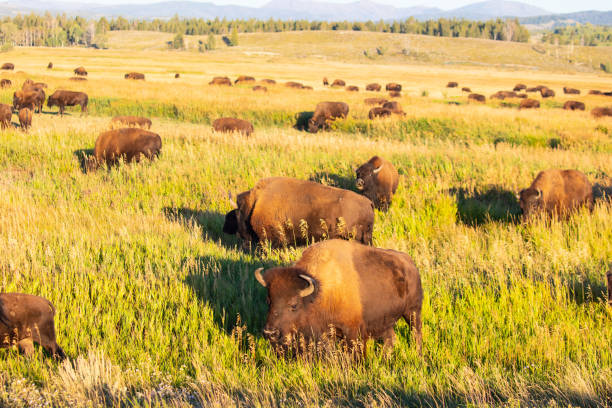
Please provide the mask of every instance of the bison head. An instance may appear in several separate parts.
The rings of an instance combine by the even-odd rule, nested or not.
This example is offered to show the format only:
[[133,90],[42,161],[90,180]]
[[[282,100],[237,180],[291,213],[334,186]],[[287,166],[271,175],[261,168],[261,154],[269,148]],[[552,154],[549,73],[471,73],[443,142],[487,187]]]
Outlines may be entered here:
[[377,156],[369,161],[361,166],[356,170],[356,185],[357,189],[361,191],[365,190],[369,190],[376,180],[377,175],[382,169],[384,165]]
[[320,127],[320,125],[316,119],[312,118],[308,120],[308,131],[311,133],[317,133]]
[[55,98],[52,98],[51,95],[48,99],[47,104],[49,108],[51,108],[56,105],[55,100]]
[[268,290],[267,301],[269,308],[265,326],[263,330],[264,337],[273,345],[289,345],[293,339],[293,334],[306,326],[308,319],[307,308],[316,290],[317,282],[303,270],[298,268],[274,268],[262,275],[263,267],[255,270],[255,279]]
[[543,205],[543,194],[541,190],[534,188],[523,189],[519,194],[519,204],[523,212],[523,216],[525,219],[530,217],[533,213],[540,209]]
[[227,213],[225,217],[225,221],[223,227],[223,232],[227,234],[234,235],[238,233],[238,226],[237,209],[233,209],[233,210]]

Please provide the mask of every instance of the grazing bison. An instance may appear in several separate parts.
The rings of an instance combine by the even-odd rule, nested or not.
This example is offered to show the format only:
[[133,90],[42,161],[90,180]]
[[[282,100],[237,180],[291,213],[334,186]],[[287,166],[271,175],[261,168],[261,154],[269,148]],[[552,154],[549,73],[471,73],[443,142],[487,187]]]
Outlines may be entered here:
[[390,110],[392,113],[405,116],[406,115],[401,106],[399,102],[394,101],[390,101],[383,104],[382,107]]
[[329,82],[327,77],[324,77],[323,80],[323,86],[329,86]]
[[347,86],[346,89],[346,91],[353,92],[357,92],[359,91],[359,87],[357,86]]
[[563,109],[568,110],[580,110],[584,111],[585,109],[585,104],[582,102],[577,101],[573,101],[569,100],[571,101],[566,101],[563,106]]
[[612,108],[608,107],[595,107],[591,112],[592,115],[596,118],[598,118],[606,116],[612,116]]
[[13,110],[11,106],[7,104],[0,104],[0,126],[3,130],[11,126],[11,122]]
[[366,91],[370,91],[377,92],[381,91],[382,88],[380,84],[376,83],[371,83],[366,86]]
[[563,90],[565,94],[579,94],[581,93],[580,90],[568,87],[564,87]]
[[53,63],[51,62],[49,62],[47,68],[48,69],[53,69]]
[[329,121],[339,118],[343,119],[347,117],[349,110],[349,106],[343,102],[321,102],[317,104],[313,117],[309,121],[308,129],[311,133],[315,133],[322,128],[326,127]]
[[13,97],[13,106],[14,110],[18,111],[22,108],[26,107],[34,111],[38,110],[39,113],[42,112],[42,108],[46,95],[42,89],[27,89],[14,92]]
[[484,103],[486,102],[486,98],[485,96],[480,94],[473,93],[468,96],[468,101],[472,101]]
[[31,355],[34,351],[34,343],[38,343],[48,353],[56,359],[63,359],[67,357],[61,347],[57,344],[54,319],[56,311],[52,303],[41,297],[28,294],[16,293],[0,293],[0,346],[5,348],[16,346],[26,355]]
[[345,81],[340,79],[337,79],[332,82],[331,87],[344,87],[346,86],[346,82]]
[[575,170],[563,170],[551,169],[539,173],[529,188],[520,191],[519,196],[519,203],[523,213],[523,218],[526,220],[538,211],[543,211],[550,215],[555,215],[560,217],[568,215],[571,211],[575,210],[581,206],[586,205],[591,209],[593,208],[593,202],[592,185],[584,174]]
[[180,74],[179,73],[175,73],[175,74],[174,78],[177,79],[181,78],[180,77]]
[[389,97],[394,98],[400,98],[401,96],[401,92],[397,91],[390,91],[389,93]]
[[262,83],[270,85],[275,85],[276,83],[276,81],[271,79],[265,79],[261,80]]
[[80,76],[87,76],[88,74],[88,73],[85,68],[81,66],[82,67],[75,68],[73,72],[74,72],[75,75]]
[[527,88],[528,87],[524,84],[520,83],[518,85],[517,83],[513,89],[513,91],[517,92],[522,90],[526,90]]
[[403,87],[399,84],[395,83],[387,83],[384,90],[389,91],[401,92],[402,88]]
[[249,136],[253,133],[254,129],[252,124],[248,121],[240,119],[234,118],[219,118],[214,121],[212,125],[214,130],[217,132],[238,132],[244,134],[245,136]]
[[518,95],[513,91],[499,91],[494,94],[490,96],[490,99],[498,99],[503,100],[507,98],[516,98]]
[[611,266],[609,271],[606,276],[607,278],[607,283],[608,301],[608,305],[611,306],[612,306],[612,266]]
[[9,79],[1,79],[0,82],[0,88],[7,88],[12,86],[12,81]]
[[143,128],[150,129],[152,125],[152,121],[148,118],[135,116],[116,116],[112,118],[111,123],[113,126],[116,125],[132,127],[138,127]]
[[534,99],[527,98],[522,100],[519,105],[519,109],[528,109],[539,108],[540,106],[540,102]]
[[267,87],[258,85],[257,85],[252,88],[253,91],[267,92],[268,91]]
[[290,348],[304,340],[308,343],[327,339],[330,332],[345,340],[347,345],[355,352],[358,340],[364,343],[369,339],[382,340],[386,347],[393,348],[396,339],[394,328],[397,321],[403,317],[414,332],[417,350],[421,353],[422,333],[421,313],[423,293],[420,274],[412,259],[406,254],[398,251],[370,247],[354,242],[333,239],[315,244],[304,251],[300,260],[291,266],[269,269],[262,274],[263,267],[255,271],[255,279],[267,289],[269,309],[263,332],[265,338],[275,347]]
[[374,120],[372,119],[378,118],[382,118],[391,116],[393,112],[390,110],[386,108],[380,107],[375,107],[371,109],[370,110],[368,114],[369,119]]
[[461,91],[462,89],[462,93],[463,92],[471,93],[472,92],[470,88],[468,87],[462,87]]
[[392,197],[395,193],[397,189],[399,181],[399,176],[395,167],[388,161],[378,156],[374,156],[367,162],[359,167],[356,171],[356,187],[359,190],[374,203],[375,208],[383,211],[387,211],[392,201]]
[[210,83],[209,81],[209,85],[232,86],[232,84],[231,80],[227,77],[214,77]]
[[252,83],[256,81],[254,77],[250,76],[246,76],[242,75],[237,78],[234,83],[237,84],[248,83]]
[[135,72],[131,72],[124,75],[125,80],[126,79],[133,80],[145,80],[145,75],[142,73]]
[[355,239],[365,244],[371,244],[374,219],[373,203],[365,197],[350,191],[324,185],[314,182],[282,177],[261,179],[252,189],[238,195],[236,203],[231,202],[235,209],[226,215],[223,231],[229,234],[238,234],[242,239],[245,246],[266,241],[276,247],[287,245],[303,245],[327,238]]
[[14,64],[12,63],[4,63],[1,67],[2,70],[14,70]]
[[545,88],[540,90],[542,98],[546,98],[555,97],[555,92],[552,90],[548,88]]
[[88,95],[82,92],[71,91],[65,90],[56,90],[53,94],[49,96],[47,103],[48,107],[51,108],[54,106],[58,106],[60,115],[63,115],[66,106],[73,106],[80,105],[81,109],[81,113],[87,113],[88,99]]
[[89,159],[86,166],[87,170],[94,170],[104,163],[111,165],[117,164],[121,158],[128,163],[133,161],[138,162],[144,157],[151,160],[158,156],[161,150],[162,144],[160,136],[158,134],[145,130],[137,128],[125,128],[107,131],[100,134],[96,141],[94,151],[93,157]]
[[285,83],[285,86],[289,88],[298,89],[303,89],[304,87],[304,85],[300,83],[292,81],[290,81]]
[[458,83],[456,82],[450,81],[452,82],[448,82],[446,86],[448,88],[454,88],[458,87]]
[[363,100],[366,105],[382,105],[387,102],[387,99],[383,98],[367,98]]
[[598,90],[590,90],[589,93],[591,95],[602,95],[602,91]]
[[33,114],[31,109],[27,108],[21,108],[18,113],[19,122],[22,129],[22,130],[27,131],[31,126],[32,122],[32,118]]

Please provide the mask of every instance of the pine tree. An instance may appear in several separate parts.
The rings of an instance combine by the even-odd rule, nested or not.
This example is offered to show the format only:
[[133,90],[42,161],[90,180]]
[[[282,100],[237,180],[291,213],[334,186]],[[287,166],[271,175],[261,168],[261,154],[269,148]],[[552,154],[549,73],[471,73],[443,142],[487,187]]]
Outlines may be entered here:
[[238,38],[238,32],[236,26],[234,25],[231,33],[230,42],[229,46],[238,46],[239,41]]

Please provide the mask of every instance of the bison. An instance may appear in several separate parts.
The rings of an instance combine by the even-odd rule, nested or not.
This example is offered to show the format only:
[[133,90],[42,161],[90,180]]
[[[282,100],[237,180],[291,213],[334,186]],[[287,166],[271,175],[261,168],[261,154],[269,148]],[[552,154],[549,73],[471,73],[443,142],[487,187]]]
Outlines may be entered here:
[[555,97],[555,92],[552,90],[548,88],[543,88],[545,89],[541,89],[540,91],[542,98],[546,98]]
[[608,107],[597,107],[593,109],[592,108],[591,114],[596,118],[598,118],[606,116],[612,116],[612,108]]
[[463,92],[471,93],[472,92],[470,88],[468,87],[462,87],[461,91],[462,89],[462,93]]
[[232,84],[231,80],[227,77],[214,77],[210,83],[209,81],[209,85],[229,86],[232,86]]
[[346,82],[344,80],[338,79],[336,79],[332,82],[331,87],[344,87],[346,86]]
[[13,93],[13,107],[17,112],[22,108],[27,107],[33,111],[38,110],[39,113],[42,112],[42,108],[46,96],[43,89],[33,89],[19,90]]
[[108,131],[101,133],[96,141],[93,156],[86,163],[87,170],[94,170],[104,163],[111,165],[118,163],[120,159],[124,159],[128,163],[133,161],[139,162],[143,156],[151,161],[160,154],[162,143],[159,135],[149,131],[137,128],[122,128]]
[[20,125],[22,129],[22,130],[26,131],[31,127],[32,121],[32,117],[33,115],[32,110],[26,107],[19,109],[18,116]]
[[56,90],[53,94],[49,96],[47,103],[48,107],[51,108],[54,106],[59,106],[59,114],[62,115],[66,106],[73,106],[80,105],[82,114],[87,113],[88,100],[88,96],[86,93],[74,91],[62,90]]
[[252,83],[256,81],[254,77],[242,75],[237,78],[234,83],[236,84],[245,83]]
[[180,77],[180,74],[179,73],[175,73],[175,74],[174,78],[177,79],[181,78]]
[[401,92],[397,91],[390,91],[389,93],[389,97],[394,98],[400,98],[401,96]]
[[568,110],[580,110],[584,111],[585,109],[585,104],[582,102],[569,100],[564,103],[563,108],[563,109]]
[[359,91],[359,87],[357,86],[351,85],[346,87],[346,91],[353,92],[357,92]]
[[536,87],[529,87],[531,88],[526,88],[525,92],[530,93],[534,93],[539,92],[539,89]]
[[142,73],[135,72],[131,72],[124,75],[125,80],[126,79],[133,80],[145,80],[145,75]]
[[453,81],[449,82],[448,82],[446,86],[448,88],[454,88],[458,87],[458,83]]
[[4,63],[1,67],[0,69],[5,70],[14,70],[14,64],[12,63]]
[[1,79],[0,82],[0,88],[8,88],[12,86],[12,81],[9,79]]
[[11,122],[13,110],[11,106],[7,104],[0,104],[0,126],[3,130],[11,126]]
[[15,293],[0,293],[0,347],[6,348],[16,346],[26,355],[32,355],[34,351],[34,343],[38,343],[42,348],[54,358],[62,360],[66,358],[63,349],[57,344],[54,319],[56,311],[52,303],[41,297],[29,294]]
[[374,156],[369,161],[357,168],[356,173],[356,187],[359,190],[374,203],[374,207],[382,211],[387,211],[392,201],[392,197],[395,193],[397,189],[399,181],[399,176],[395,167],[388,161],[378,156]]
[[526,98],[521,101],[519,105],[519,109],[528,109],[539,108],[540,106],[540,102],[534,99],[528,98]]
[[365,244],[371,244],[374,219],[374,208],[370,200],[354,192],[324,185],[314,182],[282,177],[261,179],[253,188],[238,195],[236,202],[230,202],[235,209],[226,214],[223,231],[228,234],[237,234],[242,238],[244,247],[266,241],[275,247],[290,245],[302,245],[327,238],[355,239]]
[[380,84],[376,83],[371,83],[366,86],[366,91],[370,91],[377,92],[381,91],[382,88]]
[[590,90],[589,93],[591,95],[602,95],[602,91],[598,90]]
[[486,102],[486,98],[485,96],[480,94],[473,93],[468,96],[468,101],[472,101],[484,103]]
[[303,89],[304,87],[304,85],[300,83],[292,81],[290,81],[285,83],[285,86],[289,88],[298,89]]
[[88,73],[85,68],[81,66],[74,69],[74,74],[78,76],[87,76],[88,74]]
[[329,81],[327,77],[324,77],[322,83],[323,81],[323,86],[329,86]]
[[529,188],[521,190],[519,194],[519,204],[523,212],[523,218],[526,220],[538,211],[543,211],[550,215],[555,215],[560,217],[568,215],[573,210],[575,210],[581,206],[586,205],[591,209],[593,208],[593,200],[592,185],[584,174],[575,170],[563,170],[551,169],[539,173]]
[[399,318],[403,318],[414,332],[417,351],[421,353],[422,335],[421,314],[423,295],[420,273],[412,259],[405,253],[366,246],[359,243],[334,239],[315,244],[304,251],[300,260],[290,267],[278,267],[262,272],[263,268],[257,269],[254,274],[257,281],[267,289],[268,314],[263,331],[264,337],[275,347],[285,349],[300,343],[302,339],[308,343],[327,339],[330,333],[345,340],[350,349],[355,350],[359,341],[365,343],[368,339],[383,340],[386,347],[393,348],[396,338],[394,327]]
[[270,85],[275,85],[276,83],[276,81],[272,79],[263,79],[259,82]]
[[579,94],[581,93],[580,90],[573,88],[567,87],[565,87],[563,88],[564,94]]
[[305,90],[312,90],[315,89],[311,86],[302,86],[302,89]]
[[116,116],[112,118],[111,123],[114,128],[114,125],[118,125],[132,127],[138,127],[143,128],[150,129],[152,125],[152,121],[148,118],[135,116]]
[[248,121],[240,119],[234,118],[219,118],[214,121],[212,125],[214,130],[217,132],[238,132],[244,134],[245,136],[249,136],[253,133],[254,129],[253,125]]
[[520,91],[528,89],[526,88],[528,87],[524,84],[520,83],[518,85],[517,83],[513,89],[513,91],[517,92]]
[[252,88],[253,91],[257,91],[264,92],[264,93],[268,91],[267,87],[259,85],[257,85]]
[[367,98],[363,100],[366,105],[382,105],[387,102],[388,102],[387,99],[383,98]]
[[53,69],[53,63],[51,62],[49,62],[47,66],[47,69]]
[[329,121],[339,118],[343,119],[347,117],[349,110],[349,106],[343,102],[319,102],[317,105],[314,113],[308,124],[308,128],[311,133],[315,133],[322,128],[326,127]]
[[396,83],[387,83],[384,90],[389,91],[401,92],[402,88],[402,87],[400,84]]
[[399,102],[394,101],[390,101],[383,104],[382,107],[390,110],[392,113],[405,116],[405,112],[403,111],[401,106]]
[[393,112],[390,110],[386,108],[380,107],[375,107],[371,109],[370,110],[368,114],[369,119],[374,120],[372,119],[378,118],[382,118],[391,116]]

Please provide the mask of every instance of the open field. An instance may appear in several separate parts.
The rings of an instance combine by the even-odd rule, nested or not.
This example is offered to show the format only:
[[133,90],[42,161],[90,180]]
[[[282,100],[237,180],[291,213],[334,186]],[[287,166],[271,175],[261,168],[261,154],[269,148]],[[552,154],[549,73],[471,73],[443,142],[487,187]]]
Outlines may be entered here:
[[[71,359],[58,364],[39,352],[31,359],[12,350],[0,351],[0,406],[381,406],[612,406],[612,308],[606,306],[604,276],[612,257],[612,186],[612,117],[596,120],[588,113],[595,106],[612,106],[612,97],[585,95],[588,89],[612,90],[612,76],[563,69],[513,70],[490,67],[399,64],[392,60],[342,60],[331,52],[326,59],[298,56],[289,41],[281,56],[244,54],[240,47],[207,54],[153,50],[137,43],[136,35],[122,40],[124,49],[17,49],[1,56],[25,73],[3,72],[0,77],[13,79],[13,88],[0,90],[0,102],[10,103],[14,91],[27,77],[49,83],[49,93],[58,88],[82,90],[90,95],[90,116],[80,117],[77,108],[62,118],[49,112],[36,116],[29,134],[13,128],[0,133],[0,290],[41,294],[56,305],[58,341]],[[284,175],[354,189],[353,166],[364,162],[376,153],[395,163],[402,177],[390,212],[375,214],[374,246],[405,251],[413,257],[422,274],[425,296],[423,307],[423,357],[418,356],[405,322],[397,325],[398,344],[390,356],[371,343],[366,361],[358,363],[339,353],[308,359],[278,359],[261,335],[266,312],[265,291],[252,276],[255,268],[287,264],[299,258],[303,248],[243,253],[236,238],[222,234],[223,217],[230,208],[226,193],[248,190],[259,178]],[[521,223],[515,192],[529,185],[540,169],[578,168],[597,186],[598,199],[593,214],[585,210],[564,221]],[[162,154],[157,161],[83,173],[80,160],[116,113],[152,116],[153,130],[163,138]],[[558,94],[538,111],[517,111],[516,100],[469,105],[461,92],[443,87],[451,79],[485,96],[520,83],[551,86]],[[366,83],[395,81],[405,86],[401,102],[407,116],[370,122],[362,99],[379,94],[362,92]],[[335,123],[333,131],[310,134],[293,128],[296,113],[312,111],[318,101],[345,100],[352,108],[348,119]],[[277,84],[264,95],[245,87],[217,88],[206,85],[214,75],[243,75],[286,81],[295,80],[315,87],[315,91],[294,91]],[[250,119],[256,126],[252,138],[213,133],[209,122],[225,114]],[[359,93],[322,88],[321,77],[340,78],[363,89]],[[567,98],[586,102],[587,112],[567,112],[559,108]],[[78,64],[89,70],[88,82],[66,81]],[[122,74],[133,70],[146,73],[146,82],[125,81]],[[561,93],[564,85],[580,88],[584,94],[570,98]]]

